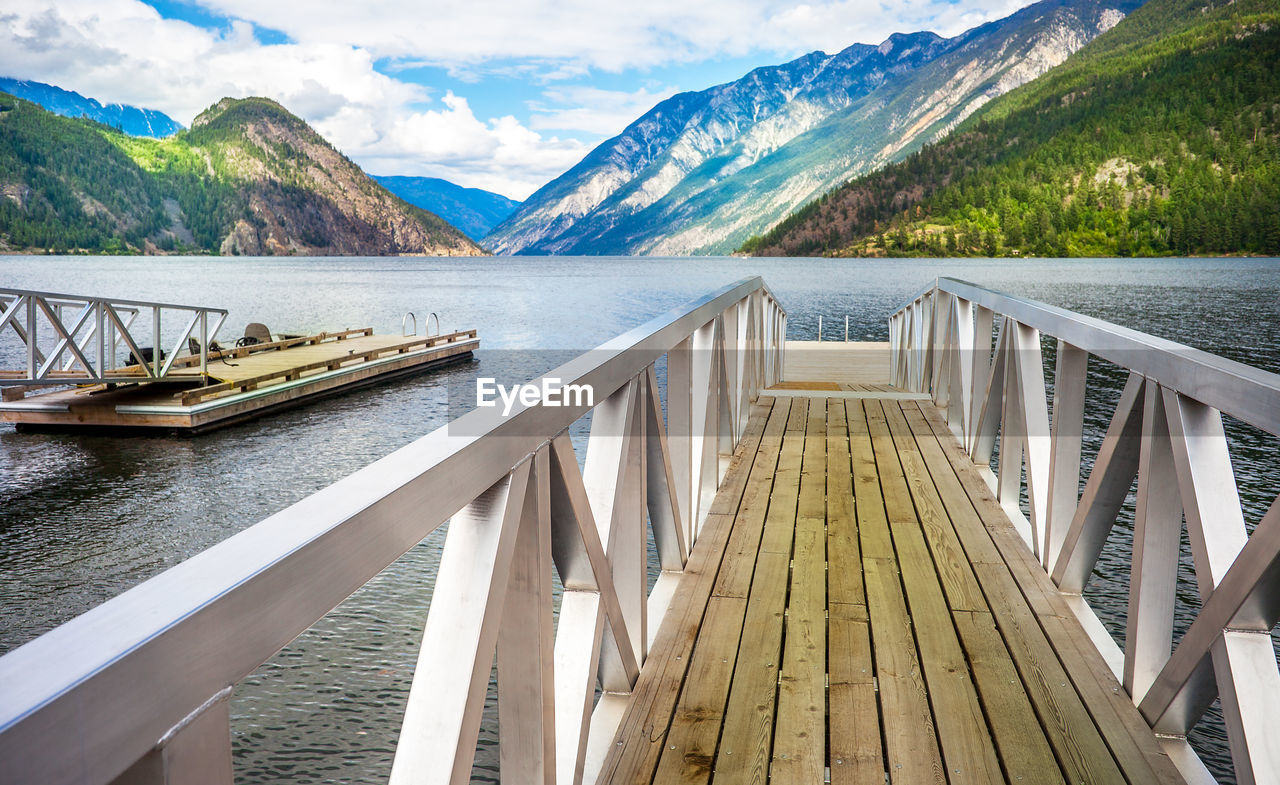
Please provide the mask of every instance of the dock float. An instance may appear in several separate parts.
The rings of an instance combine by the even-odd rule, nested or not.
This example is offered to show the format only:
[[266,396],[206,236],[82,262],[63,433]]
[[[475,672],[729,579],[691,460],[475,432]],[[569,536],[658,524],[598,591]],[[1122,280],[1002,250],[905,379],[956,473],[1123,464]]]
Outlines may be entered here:
[[[468,360],[480,343],[475,330],[429,335],[375,335],[372,327],[285,337],[216,349],[207,325],[199,340],[191,336],[197,324],[208,321],[209,309],[0,290],[0,308],[15,326],[30,325],[17,333],[27,344],[28,370],[0,371],[4,394],[0,404],[0,422],[14,423],[18,430],[201,433],[393,378]],[[161,310],[193,312],[170,354],[139,349],[124,314],[152,311],[154,323],[159,326]],[[48,321],[43,332],[50,337],[41,344],[36,316]],[[130,362],[117,364],[110,358],[119,348]],[[70,327],[64,320],[64,310],[80,314]],[[12,319],[27,309],[28,319]],[[157,327],[154,345],[161,346]]]
[[[1217,782],[1188,739],[1217,702],[1237,783],[1280,783],[1280,667],[1271,635],[1280,615],[1280,498],[1247,527],[1222,420],[1280,436],[1280,376],[1098,320],[950,279],[938,279],[888,318],[889,344],[821,347],[819,364],[786,339],[787,311],[759,277],[727,286],[641,325],[543,376],[594,389],[593,403],[479,408],[0,658],[0,760],[14,785],[233,782],[231,699],[237,684],[437,528],[449,522],[408,696],[369,695],[370,723],[404,705],[389,781],[394,785],[469,783],[496,663],[496,760],[503,783],[700,783],[1101,785]],[[1104,548],[1132,548],[1123,644],[1116,643],[1083,594]],[[1129,371],[1123,391],[1086,398],[1089,362],[1104,362]],[[1082,462],[1085,408],[1100,407],[1111,422],[1089,465]],[[1133,545],[1106,541],[1136,480]],[[1178,571],[1193,568],[1200,603],[1191,607],[1173,591]],[[1041,335],[1058,339],[1049,396]],[[590,412],[590,434],[576,445],[569,429]],[[1180,566],[1178,546],[1185,530],[1192,564]],[[1175,609],[1193,620],[1175,639]]]

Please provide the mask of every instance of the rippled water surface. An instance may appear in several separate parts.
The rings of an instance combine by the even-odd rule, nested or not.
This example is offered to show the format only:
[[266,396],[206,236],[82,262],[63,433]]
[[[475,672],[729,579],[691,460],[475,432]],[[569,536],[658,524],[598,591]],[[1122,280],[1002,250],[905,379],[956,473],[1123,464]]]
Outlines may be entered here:
[[[842,336],[847,315],[852,339],[887,340],[886,316],[935,277],[949,275],[1116,322],[1274,371],[1280,371],[1280,260],[899,260],[548,258],[453,260],[410,258],[277,259],[0,257],[0,286],[222,307],[231,312],[224,335],[234,337],[253,320],[285,333],[372,325],[378,332],[398,332],[404,311],[437,312],[445,329],[478,327],[484,349],[473,363],[390,383],[199,437],[118,438],[22,434],[0,425],[0,652],[7,651],[446,423],[449,387],[481,373],[513,380],[536,376],[571,352],[587,349],[674,306],[748,275],[762,275],[789,310],[790,338],[813,338],[821,314],[828,338]],[[430,536],[238,686],[233,704],[237,776],[243,782],[385,782],[443,539],[442,529]],[[1232,449],[1249,520],[1255,523],[1278,490],[1275,439],[1232,425]],[[1113,635],[1122,636],[1129,553],[1122,525],[1088,592]],[[1114,399],[1124,375],[1094,363],[1092,398]],[[1222,733],[1210,727],[1195,740],[1218,770],[1226,773]],[[496,720],[487,714],[478,777],[496,780],[492,750]],[[1193,577],[1185,569],[1179,589],[1181,629],[1196,605]],[[18,348],[8,336],[0,338],[0,367],[19,367]],[[1106,427],[1106,406],[1092,406],[1085,441]]]

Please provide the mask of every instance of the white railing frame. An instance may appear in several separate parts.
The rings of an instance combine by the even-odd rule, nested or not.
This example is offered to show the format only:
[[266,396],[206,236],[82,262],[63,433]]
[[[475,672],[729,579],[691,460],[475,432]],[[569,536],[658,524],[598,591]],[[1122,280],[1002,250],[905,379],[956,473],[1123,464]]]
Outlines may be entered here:
[[[1076,611],[1087,631],[1189,783],[1214,781],[1185,739],[1216,697],[1221,699],[1235,772],[1239,783],[1280,783],[1280,674],[1270,632],[1280,618],[1280,497],[1248,535],[1222,423],[1223,412],[1271,435],[1280,435],[1280,376],[1097,319],[943,277],[920,292],[889,318],[892,383],[912,391],[930,393],[1031,550]],[[1125,647],[1122,652],[1081,596],[1135,477],[1138,485]],[[1090,354],[1129,371],[1129,377],[1083,490],[1079,482],[1087,365]],[[1175,586],[1184,513],[1202,607],[1178,646],[1173,646]],[[1040,334],[1057,338],[1052,410],[1047,403]],[[1030,515],[1024,517],[1019,500],[1025,488]],[[990,466],[997,438],[1000,450],[995,472]]]
[[[14,784],[227,782],[232,779],[228,700],[233,686],[451,517],[391,775],[392,783],[461,783],[469,780],[492,663],[497,657],[500,766],[503,782],[592,783],[673,592],[758,391],[780,380],[786,313],[761,279],[752,277],[664,314],[544,376],[594,388],[596,405],[518,407],[506,418],[495,408],[478,409],[0,658],[0,780]],[[592,415],[585,465],[581,472],[567,430],[590,410]],[[663,574],[646,598],[646,526],[651,525]],[[552,631],[553,565],[564,588],[558,624]],[[668,375],[665,422],[655,364],[665,355]],[[597,682],[604,695],[593,708]]]
[[[25,377],[0,377],[0,385],[38,386],[79,383],[145,382],[163,379],[173,367],[175,361],[188,347],[188,337],[198,337],[201,374],[208,373],[208,348],[226,319],[227,310],[203,307],[10,289],[0,289],[0,333],[10,326],[24,344]],[[143,312],[150,312],[152,357],[147,361],[130,330],[138,315]],[[162,319],[166,315],[186,325],[168,351],[163,351],[161,336]],[[126,360],[132,358],[136,365],[117,366],[117,350],[124,344]]]

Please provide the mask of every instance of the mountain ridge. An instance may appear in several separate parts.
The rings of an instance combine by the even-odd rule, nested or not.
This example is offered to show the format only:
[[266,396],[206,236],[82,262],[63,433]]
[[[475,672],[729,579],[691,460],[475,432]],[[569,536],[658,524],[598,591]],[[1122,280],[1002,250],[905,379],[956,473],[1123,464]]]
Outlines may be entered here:
[[1223,253],[1280,253],[1280,108],[1273,99],[1280,91],[1280,8],[1262,0],[1237,0],[1228,4],[1190,0],[1151,0],[1131,16],[1045,76],[990,103],[947,138],[905,160],[828,192],[740,249],[756,255],[1109,256]]
[[96,99],[56,86],[32,80],[22,80],[0,76],[0,91],[37,104],[48,110],[65,117],[84,117],[134,136],[165,137],[184,129],[182,124],[160,111],[123,104],[103,104]]
[[385,254],[482,255],[485,251],[437,216],[403,201],[376,183],[299,118],[268,98],[223,99],[197,116],[189,130],[161,139],[130,136],[90,121],[60,117],[32,103],[0,94],[0,198],[0,234],[0,249],[21,250],[157,253],[190,252],[254,255],[381,255]]
[[497,193],[477,188],[468,188],[440,178],[397,175],[370,175],[373,179],[393,193],[411,204],[436,214],[474,240],[479,240],[517,208],[520,202]]
[[[602,143],[573,168],[538,191],[482,241],[497,253],[621,253],[682,254],[727,252],[815,196],[865,170],[902,157],[964,117],[972,103],[1021,84],[1060,61],[1137,5],[1136,0],[1046,0],[947,40],[930,33],[896,33],[877,46],[857,43],[832,56],[813,52],[788,63],[756,69],[737,81],[666,99],[613,138]],[[953,91],[939,90],[954,81]]]

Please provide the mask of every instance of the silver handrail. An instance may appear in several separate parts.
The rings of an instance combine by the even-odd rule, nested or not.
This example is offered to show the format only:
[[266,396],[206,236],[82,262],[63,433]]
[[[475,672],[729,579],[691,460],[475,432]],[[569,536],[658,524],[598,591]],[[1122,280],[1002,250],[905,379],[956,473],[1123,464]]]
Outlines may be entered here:
[[[409,335],[416,335],[417,331],[417,326],[416,317],[413,312],[409,311],[402,318],[402,337],[405,337]],[[413,329],[411,333],[407,331],[407,326],[409,318],[413,320]]]
[[[912,391],[930,393],[1029,547],[1060,590],[1170,756],[1190,783],[1214,781],[1185,738],[1219,697],[1236,774],[1240,782],[1274,782],[1280,764],[1280,670],[1270,633],[1280,616],[1280,496],[1249,534],[1221,420],[1224,412],[1268,434],[1280,435],[1280,376],[1173,342],[1077,313],[944,277],[915,295],[889,318],[892,383]],[[1082,595],[1135,478],[1137,497],[1124,650],[1111,638]],[[1087,370],[1090,355],[1130,371],[1083,490],[1079,484]],[[1174,590],[1184,514],[1201,603],[1191,626],[1174,646]],[[1041,333],[1057,339],[1052,405],[1048,402],[1041,349]],[[1024,516],[1020,501],[1025,493],[1029,514]]]
[[[0,288],[0,335],[9,326],[25,345],[23,375],[0,375],[0,385],[57,385],[75,383],[141,382],[161,380],[168,375],[190,338],[198,336],[201,374],[207,373],[208,347],[228,316],[224,309]],[[130,331],[138,314],[149,310],[151,316],[150,357],[144,351]],[[166,353],[162,344],[162,316],[175,312],[186,325]],[[118,365],[116,353],[122,343],[134,364]]]
[[[6,783],[108,783],[123,773],[156,783],[199,773],[202,781],[231,782],[228,696],[232,687],[452,516],[391,781],[462,781],[469,771],[495,649],[501,662],[518,651],[523,675],[499,690],[499,703],[531,718],[528,726],[501,729],[513,748],[539,748],[554,714],[558,780],[570,783],[589,763],[588,745],[609,744],[616,701],[624,700],[646,659],[648,615],[663,615],[724,470],[722,456],[738,442],[756,392],[780,378],[787,313],[759,277],[731,285],[651,320],[550,372],[533,384],[555,379],[594,390],[595,400],[556,407],[518,404],[508,417],[496,408],[477,409],[0,658],[0,754]],[[568,666],[551,668],[551,559],[566,586],[556,638],[569,648]],[[645,510],[662,558],[663,576],[647,598],[643,597]],[[574,459],[567,428],[593,410],[585,470]],[[665,423],[655,363],[665,356],[668,367]],[[591,722],[597,672],[605,679],[600,722]],[[531,763],[510,760],[503,754],[504,771]]]

